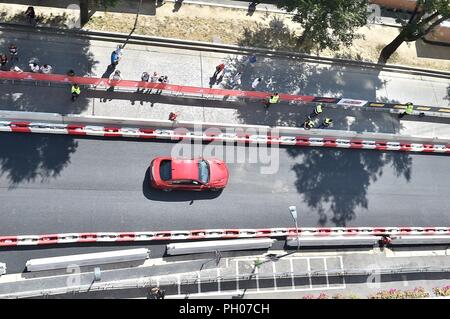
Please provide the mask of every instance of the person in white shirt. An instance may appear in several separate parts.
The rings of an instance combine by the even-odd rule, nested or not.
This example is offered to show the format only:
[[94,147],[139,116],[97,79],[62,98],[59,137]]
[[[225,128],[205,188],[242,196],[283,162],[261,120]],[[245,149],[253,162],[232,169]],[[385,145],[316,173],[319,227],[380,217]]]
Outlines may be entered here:
[[36,73],[38,73],[40,70],[40,68],[38,64],[34,62],[29,64],[31,72]]
[[121,76],[121,72],[118,70],[117,70],[112,74],[111,78],[112,80],[117,81],[122,80]]
[[40,72],[46,74],[50,74],[52,71],[52,67],[50,65],[46,64],[45,63],[42,67],[41,65]]
[[231,86],[240,85],[241,83],[242,72],[238,72],[233,78],[231,81]]
[[256,78],[252,83],[252,89],[255,90],[256,90],[257,86],[259,85],[262,80],[261,78]]

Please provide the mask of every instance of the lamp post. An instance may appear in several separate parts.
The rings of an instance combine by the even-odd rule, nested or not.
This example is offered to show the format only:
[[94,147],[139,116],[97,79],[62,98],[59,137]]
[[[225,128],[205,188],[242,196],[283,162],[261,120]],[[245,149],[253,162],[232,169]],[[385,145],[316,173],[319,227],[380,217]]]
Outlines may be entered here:
[[294,220],[296,228],[297,242],[297,250],[299,250],[299,245],[300,247],[299,240],[298,226],[297,217],[297,213],[296,206],[291,206],[290,205],[289,210]]

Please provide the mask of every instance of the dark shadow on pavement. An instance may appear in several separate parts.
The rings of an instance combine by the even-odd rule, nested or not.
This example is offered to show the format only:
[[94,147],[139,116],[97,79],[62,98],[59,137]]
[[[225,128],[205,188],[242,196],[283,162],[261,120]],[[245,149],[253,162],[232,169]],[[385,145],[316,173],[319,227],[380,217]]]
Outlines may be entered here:
[[143,194],[147,199],[155,201],[176,202],[190,202],[189,205],[195,204],[195,200],[210,200],[219,197],[223,191],[200,191],[175,191],[165,192],[161,190],[154,189],[150,184],[150,169],[147,169],[142,186]]
[[182,5],[183,1],[184,0],[176,0],[174,4],[174,8],[173,8],[172,12],[174,12],[174,13],[179,11]]
[[45,182],[50,179],[57,178],[61,172],[70,162],[70,158],[78,146],[78,142],[66,136],[60,135],[46,135],[19,133],[0,133],[0,171],[0,176],[5,176],[9,183],[9,189],[15,189],[19,184],[38,180]]

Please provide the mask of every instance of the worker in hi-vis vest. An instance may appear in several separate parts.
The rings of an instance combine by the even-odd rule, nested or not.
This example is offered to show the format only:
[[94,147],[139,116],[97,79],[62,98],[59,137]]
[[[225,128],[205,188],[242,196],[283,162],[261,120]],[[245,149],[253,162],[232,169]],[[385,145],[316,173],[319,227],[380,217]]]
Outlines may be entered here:
[[406,115],[411,115],[413,114],[413,110],[414,108],[413,103],[409,102],[405,104],[406,107],[404,112],[403,113],[399,113],[398,117],[401,118]]
[[270,96],[267,100],[265,104],[265,108],[269,108],[272,104],[275,104],[279,102],[279,95],[278,93],[274,93],[274,94]]
[[309,117],[313,118],[314,117],[318,116],[319,115],[323,112],[322,106],[323,105],[319,103],[319,104],[316,105],[313,112],[311,113]]
[[79,84],[74,83],[71,88],[71,100],[74,101],[77,99],[81,92],[81,90],[79,86],[77,85]]

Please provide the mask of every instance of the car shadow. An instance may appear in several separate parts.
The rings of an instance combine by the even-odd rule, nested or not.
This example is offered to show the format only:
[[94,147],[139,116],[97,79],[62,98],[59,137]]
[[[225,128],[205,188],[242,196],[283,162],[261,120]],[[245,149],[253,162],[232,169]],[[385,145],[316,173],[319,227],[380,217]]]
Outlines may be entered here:
[[216,198],[220,196],[223,190],[219,191],[179,191],[175,191],[165,192],[151,187],[150,182],[150,168],[148,168],[145,173],[142,188],[143,194],[148,200],[159,201],[174,202],[178,202],[189,201],[191,206],[196,200],[210,200]]

